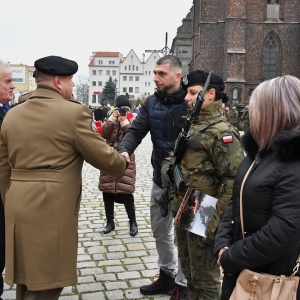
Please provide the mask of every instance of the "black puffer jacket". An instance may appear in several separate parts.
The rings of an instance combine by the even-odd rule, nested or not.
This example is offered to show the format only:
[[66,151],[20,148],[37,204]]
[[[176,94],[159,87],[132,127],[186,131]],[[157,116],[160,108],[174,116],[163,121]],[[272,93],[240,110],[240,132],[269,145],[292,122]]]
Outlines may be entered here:
[[169,156],[174,149],[176,139],[184,126],[186,121],[187,105],[185,101],[186,91],[181,88],[170,94],[166,94],[157,92],[153,95],[149,96],[141,108],[139,114],[128,130],[121,143],[119,153],[128,152],[130,156],[150,130],[153,146],[151,158],[151,163],[153,167],[153,182],[162,188],[161,171],[161,165],[164,158]]
[[[226,274],[239,274],[241,270],[246,268],[256,271],[279,275],[291,275],[297,258],[300,252],[300,132],[285,131],[279,132],[273,142],[270,150],[262,153],[258,152],[258,146],[248,130],[242,139],[242,144],[247,156],[239,166],[234,185],[232,199],[219,226],[215,244],[216,255],[222,247],[230,247],[221,256],[221,264]],[[242,239],[240,217],[240,187],[244,176],[254,159],[256,163],[244,185],[243,196],[244,226],[246,234],[245,239]],[[227,277],[226,281],[229,289],[233,288],[235,284],[229,285]],[[236,276],[231,276],[232,280],[236,280]],[[297,299],[300,299],[299,288]],[[227,291],[229,296],[231,291]]]

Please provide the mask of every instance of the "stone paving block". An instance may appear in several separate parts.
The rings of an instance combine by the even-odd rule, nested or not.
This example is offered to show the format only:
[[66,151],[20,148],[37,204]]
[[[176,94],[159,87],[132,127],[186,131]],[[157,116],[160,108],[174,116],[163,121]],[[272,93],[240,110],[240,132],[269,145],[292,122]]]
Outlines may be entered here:
[[135,288],[139,288],[144,285],[148,285],[152,283],[152,281],[150,279],[142,278],[143,279],[131,280],[129,282],[131,286],[131,287]]
[[85,249],[83,248],[79,248],[78,251],[78,255],[81,254],[86,254],[85,251]]
[[101,237],[101,233],[94,232],[92,233],[88,233],[87,232],[86,237],[89,238]]
[[79,300],[79,296],[77,295],[73,295],[75,296],[60,296],[59,299],[64,300]]
[[100,268],[91,268],[89,269],[81,269],[80,272],[82,276],[89,275],[96,275],[103,274],[103,270]]
[[101,230],[102,232],[103,228],[104,228],[102,223],[91,223],[93,224],[89,224],[88,227],[94,230],[100,231]]
[[88,261],[84,262],[78,262],[77,264],[77,268],[80,269],[87,268],[91,268],[96,267],[96,262],[92,261]]
[[98,264],[99,267],[105,266],[110,265],[108,266],[115,265],[121,265],[123,260],[122,261],[120,260],[102,260],[104,261],[99,261]]
[[100,246],[99,241],[89,242],[91,241],[87,242],[84,242],[82,243],[83,247],[92,247],[99,246],[99,244]]
[[145,267],[148,269],[155,269],[153,268],[157,267],[157,262],[152,262],[154,263],[145,263]]
[[133,272],[128,272],[118,273],[117,276],[118,279],[125,280],[136,278],[140,278],[141,277],[140,273],[136,271],[131,271]]
[[[138,235],[134,237],[135,238],[129,237],[131,238],[126,238],[122,239],[122,243],[127,244],[137,243],[141,243],[144,241],[138,236],[139,234]],[[139,228],[140,230],[140,227]]]
[[104,293],[100,292],[98,293],[93,293],[83,294],[82,296],[82,300],[104,300],[105,298],[105,297]]
[[104,283],[105,286],[107,290],[125,289],[129,287],[128,286],[127,283],[123,281],[121,282],[117,281],[119,282],[108,282]]
[[158,258],[156,254],[155,256],[151,256],[141,257],[142,261],[145,263],[157,262],[158,260]]
[[134,243],[132,244],[128,244],[127,246],[128,250],[134,250],[132,251],[139,250],[144,250],[145,248],[145,246],[141,243]]
[[125,251],[127,250],[125,246],[123,245],[110,245],[112,246],[108,246],[108,251],[111,252],[118,252]]
[[76,288],[80,293],[85,292],[89,292],[100,291],[104,290],[102,283],[97,282],[99,283],[88,283],[76,285]]
[[95,282],[95,280],[93,276],[81,276],[83,277],[78,277],[78,284],[86,283],[90,283]]
[[145,270],[145,266],[142,264],[134,264],[130,265],[125,265],[126,269],[129,271],[138,271]]
[[94,246],[92,247],[88,247],[87,249],[89,254],[95,254],[106,253],[107,251],[107,249],[103,246]]
[[106,272],[111,273],[113,273],[124,272],[125,270],[123,266],[108,266],[110,267],[106,267]]
[[105,281],[103,282],[111,281],[115,281],[117,280],[116,275],[111,273],[109,274],[110,273],[106,273],[101,275],[96,275],[95,278],[96,276],[96,281],[103,281],[101,282]]
[[83,261],[87,261],[91,260],[91,256],[86,254],[84,255],[79,254],[77,257],[77,260],[78,262]]
[[126,256],[129,257],[140,257],[147,256],[147,252],[145,251],[131,251],[129,252],[130,251],[126,252]]
[[146,229],[142,231],[140,229],[138,235],[138,236],[143,239],[143,242],[145,238],[149,238],[152,234],[152,233],[151,229]]
[[159,274],[159,270],[158,268],[156,269],[141,271],[142,275],[142,277],[149,278],[154,278],[152,277],[158,278]]
[[144,237],[143,237],[142,241],[143,239],[143,242],[155,242],[155,240],[153,236],[152,237],[152,232],[150,237],[150,235],[148,235]]
[[144,243],[145,248],[148,249],[155,249],[156,251],[156,244],[153,240],[153,242],[150,242]]
[[125,257],[124,253],[122,252],[116,252],[112,253],[107,253],[107,258],[110,259],[121,259]]
[[120,299],[120,300],[124,299],[124,292],[121,290],[117,290],[113,291],[110,291],[106,293],[106,295],[107,299],[112,300],[116,300]]
[[71,286],[67,286],[66,288],[65,286],[61,294],[63,295],[67,294],[71,294],[72,292],[73,287]]
[[103,254],[96,254],[92,255],[92,256],[95,261],[104,260],[105,258]]
[[141,258],[126,258],[121,260],[124,265],[138,264],[143,262],[142,261]]
[[111,245],[117,245],[122,244],[122,241],[118,239],[116,240],[111,239],[109,240],[104,240],[102,241],[102,245],[106,246]]
[[141,294],[139,289],[135,289],[131,290],[126,290],[125,293],[126,299],[140,299],[144,297],[145,297],[145,296]]

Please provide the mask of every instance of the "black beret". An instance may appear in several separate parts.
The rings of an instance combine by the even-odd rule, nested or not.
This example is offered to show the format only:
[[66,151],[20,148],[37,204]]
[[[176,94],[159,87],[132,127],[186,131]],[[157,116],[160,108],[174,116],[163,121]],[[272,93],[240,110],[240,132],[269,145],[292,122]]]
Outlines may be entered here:
[[[186,91],[188,87],[198,85],[204,86],[208,77],[209,73],[209,72],[204,71],[200,70],[195,70],[190,73],[184,77],[182,79],[182,86]],[[211,76],[209,86],[211,88],[217,88],[222,92],[225,88],[224,82],[222,78],[217,75],[211,72]]]
[[123,106],[127,106],[131,108],[131,104],[128,98],[128,97],[125,96],[125,95],[121,95],[117,97],[116,100],[116,104],[115,106],[119,108]]
[[76,73],[78,69],[78,64],[74,61],[66,59],[62,57],[56,56],[49,56],[42,58],[35,61],[34,66],[40,72],[52,75],[68,76]]

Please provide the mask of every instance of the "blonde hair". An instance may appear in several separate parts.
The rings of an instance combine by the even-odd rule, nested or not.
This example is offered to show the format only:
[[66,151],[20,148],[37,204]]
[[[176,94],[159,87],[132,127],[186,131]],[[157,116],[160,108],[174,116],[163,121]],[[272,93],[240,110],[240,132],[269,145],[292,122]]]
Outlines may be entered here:
[[250,129],[253,137],[259,145],[259,150],[269,149],[276,135],[279,131],[286,130],[294,131],[300,129],[300,80],[294,76],[288,75],[275,78],[261,83],[254,91],[250,99],[249,109]]

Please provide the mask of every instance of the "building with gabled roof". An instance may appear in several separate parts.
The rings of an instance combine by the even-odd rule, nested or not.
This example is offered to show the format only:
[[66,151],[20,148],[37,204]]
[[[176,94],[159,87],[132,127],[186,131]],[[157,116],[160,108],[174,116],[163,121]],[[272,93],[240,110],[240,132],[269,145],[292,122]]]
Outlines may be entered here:
[[140,99],[140,100],[154,93],[156,87],[153,78],[153,70],[157,60],[161,57],[157,52],[152,52],[146,61],[144,53],[141,61],[132,48],[125,57],[119,52],[107,52],[101,51],[93,52],[90,59],[89,68],[89,105],[94,106],[101,104],[102,94],[103,89],[110,76],[117,87],[117,95],[124,95],[128,93],[134,106],[136,100]]

